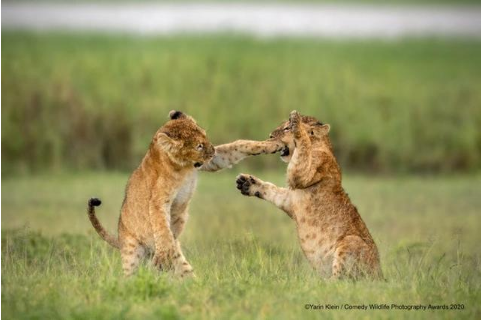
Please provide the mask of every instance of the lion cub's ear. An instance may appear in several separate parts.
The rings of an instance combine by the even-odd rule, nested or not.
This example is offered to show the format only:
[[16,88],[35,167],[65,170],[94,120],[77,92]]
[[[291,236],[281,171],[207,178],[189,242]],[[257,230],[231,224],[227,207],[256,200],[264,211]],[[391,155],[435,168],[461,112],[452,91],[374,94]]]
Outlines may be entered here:
[[186,118],[187,116],[187,115],[180,111],[172,110],[169,113],[169,118],[172,120]]
[[170,120],[179,120],[177,119],[189,120],[194,123],[196,124],[196,121],[190,116],[180,111],[172,110],[169,112],[169,116]]
[[309,133],[313,136],[320,137],[328,135],[328,134],[330,130],[330,125],[328,124],[324,124],[322,125],[317,125],[312,127]]
[[168,151],[170,151],[175,148],[177,147],[177,142],[169,136],[169,133],[161,132],[157,133],[157,134],[155,139],[158,146],[159,145],[163,150]]

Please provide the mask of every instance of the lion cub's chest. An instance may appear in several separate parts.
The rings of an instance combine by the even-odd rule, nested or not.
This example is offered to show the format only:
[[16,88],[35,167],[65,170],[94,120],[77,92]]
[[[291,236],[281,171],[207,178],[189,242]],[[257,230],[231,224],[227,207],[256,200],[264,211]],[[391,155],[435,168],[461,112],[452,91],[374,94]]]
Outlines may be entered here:
[[189,202],[195,190],[197,182],[197,173],[198,172],[194,171],[186,177],[175,194],[174,199],[172,204],[172,208],[174,208],[181,207]]

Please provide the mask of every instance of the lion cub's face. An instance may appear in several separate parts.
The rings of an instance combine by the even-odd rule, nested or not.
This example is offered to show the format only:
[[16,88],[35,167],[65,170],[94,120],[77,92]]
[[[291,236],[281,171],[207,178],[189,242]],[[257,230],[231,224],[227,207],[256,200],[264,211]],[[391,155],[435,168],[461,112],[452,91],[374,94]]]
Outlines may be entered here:
[[[285,121],[272,132],[270,134],[270,139],[278,140],[282,142],[286,147],[281,151],[281,158],[283,162],[289,163],[295,150],[295,144],[292,132],[291,131],[291,126],[289,121]],[[329,131],[330,127],[328,124],[324,124],[317,120],[316,118],[308,116],[301,116],[302,120],[302,125],[307,132],[312,142],[319,141],[322,137],[327,135]]]
[[183,166],[189,166],[200,167],[214,156],[215,149],[208,139],[205,130],[198,126],[193,118],[179,111],[171,111],[169,114],[170,120],[163,126],[159,129],[154,138],[154,145],[167,153],[174,162]]

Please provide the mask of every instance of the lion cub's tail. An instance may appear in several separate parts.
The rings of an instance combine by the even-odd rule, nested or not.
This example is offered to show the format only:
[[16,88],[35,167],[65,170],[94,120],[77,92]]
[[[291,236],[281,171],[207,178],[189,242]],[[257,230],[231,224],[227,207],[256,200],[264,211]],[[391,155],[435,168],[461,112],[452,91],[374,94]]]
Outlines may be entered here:
[[95,213],[95,207],[100,206],[101,204],[101,200],[97,198],[91,198],[88,202],[88,215],[91,222],[94,228],[100,236],[103,239],[113,247],[118,248],[120,248],[119,242],[117,238],[107,232],[100,223]]

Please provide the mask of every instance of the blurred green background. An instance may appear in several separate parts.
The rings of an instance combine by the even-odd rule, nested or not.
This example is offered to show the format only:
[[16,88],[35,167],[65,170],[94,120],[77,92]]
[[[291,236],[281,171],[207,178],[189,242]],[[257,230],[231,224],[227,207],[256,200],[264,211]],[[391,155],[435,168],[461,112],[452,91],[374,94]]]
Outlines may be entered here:
[[[480,266],[481,44],[478,39],[426,38],[388,40],[264,39],[231,34],[160,36],[142,37],[87,33],[2,31],[2,319],[48,319],[281,318],[320,319],[343,318],[394,319],[480,319]],[[379,247],[386,282],[322,282],[309,267],[299,248],[294,223],[274,206],[240,195],[235,188],[235,176],[242,171],[283,186],[286,166],[276,155],[254,157],[222,173],[201,173],[198,190],[191,204],[191,218],[181,239],[184,250],[198,277],[184,283],[144,265],[136,276],[126,281],[122,277],[119,255],[96,236],[85,214],[86,201],[94,194],[104,201],[97,215],[108,230],[114,233],[127,177],[140,162],[156,130],[167,120],[167,112],[173,109],[182,110],[197,119],[215,145],[242,138],[262,140],[295,109],[331,125],[330,135],[344,175],[344,186],[366,222]],[[464,304],[461,310],[395,311],[316,311],[303,309],[306,304]]]
[[[360,4],[389,5],[436,5],[434,6],[443,5],[480,5],[480,1],[476,0],[305,0],[301,1],[291,0],[244,0],[240,3],[244,3],[279,4],[292,4],[296,3],[311,4],[329,4],[356,5]],[[188,3],[239,3],[239,0],[213,0],[209,1],[201,0],[185,0],[181,1],[171,0],[139,0],[135,1],[131,0],[4,0],[5,3],[29,3],[34,2],[39,3],[66,3],[70,4],[75,3],[102,3],[100,4],[119,3]]]
[[[2,129],[3,175],[64,169],[102,169],[130,171],[139,163],[155,130],[166,121],[168,110],[177,109],[189,113],[206,129],[212,142],[219,144],[241,138],[263,140],[294,108],[306,115],[311,115],[332,126],[331,137],[342,169],[393,173],[397,172],[477,172],[480,168],[480,41],[406,40],[400,42],[293,40],[256,40],[240,37],[199,37],[143,38],[55,35],[40,35],[7,33],[3,36]],[[252,162],[255,168],[272,168],[278,160],[258,158]]]

